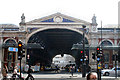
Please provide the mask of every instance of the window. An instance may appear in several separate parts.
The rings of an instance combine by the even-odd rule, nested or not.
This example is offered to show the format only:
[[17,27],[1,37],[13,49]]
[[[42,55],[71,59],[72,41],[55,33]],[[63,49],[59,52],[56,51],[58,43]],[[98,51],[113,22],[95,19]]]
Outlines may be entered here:
[[104,62],[109,62],[109,53],[105,53],[104,56]]

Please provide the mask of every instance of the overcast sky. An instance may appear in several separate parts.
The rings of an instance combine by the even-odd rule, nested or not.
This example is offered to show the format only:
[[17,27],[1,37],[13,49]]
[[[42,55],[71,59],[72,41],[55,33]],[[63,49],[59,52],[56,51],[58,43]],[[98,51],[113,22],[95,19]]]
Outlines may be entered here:
[[36,19],[53,14],[59,12],[66,15],[73,17],[90,22],[92,17],[94,13],[95,14],[97,18],[97,23],[100,25],[102,19],[103,25],[112,24],[117,24],[118,22],[118,1],[120,0],[0,0],[0,24],[9,23],[10,23],[14,24],[19,25],[20,20],[21,22],[21,17],[22,13],[24,13],[26,18],[26,22]]

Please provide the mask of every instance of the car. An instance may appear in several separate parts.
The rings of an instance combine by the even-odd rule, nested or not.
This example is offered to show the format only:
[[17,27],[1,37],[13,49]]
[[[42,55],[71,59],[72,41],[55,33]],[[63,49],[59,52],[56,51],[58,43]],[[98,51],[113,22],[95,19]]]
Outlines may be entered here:
[[[115,74],[115,67],[111,68],[113,69],[105,69],[101,70],[101,74],[104,76],[115,76],[116,72]],[[117,67],[116,71],[117,69],[117,76],[120,76],[120,67]]]

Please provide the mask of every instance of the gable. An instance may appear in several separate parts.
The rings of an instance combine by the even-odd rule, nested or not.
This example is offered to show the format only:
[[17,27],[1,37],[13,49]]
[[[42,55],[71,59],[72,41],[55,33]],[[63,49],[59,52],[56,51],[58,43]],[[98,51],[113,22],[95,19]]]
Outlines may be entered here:
[[44,23],[42,24],[47,23],[81,23],[90,24],[90,23],[82,20],[71,17],[60,13],[56,13],[45,17],[33,20],[29,22],[26,23],[29,24],[35,24]]
[[[42,22],[57,22],[53,19],[55,18],[50,18],[52,19],[49,19],[41,21]],[[62,18],[62,22],[76,22],[69,19],[63,18]]]

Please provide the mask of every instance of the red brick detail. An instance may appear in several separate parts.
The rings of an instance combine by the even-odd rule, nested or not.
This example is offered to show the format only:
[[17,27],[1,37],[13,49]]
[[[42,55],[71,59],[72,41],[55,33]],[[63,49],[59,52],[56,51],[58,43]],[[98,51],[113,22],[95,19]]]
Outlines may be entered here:
[[3,41],[4,41],[8,38],[10,37],[3,37]]
[[119,40],[118,38],[117,43],[119,46],[120,44],[119,45],[120,39]]
[[114,39],[110,39],[113,43],[114,45]]

